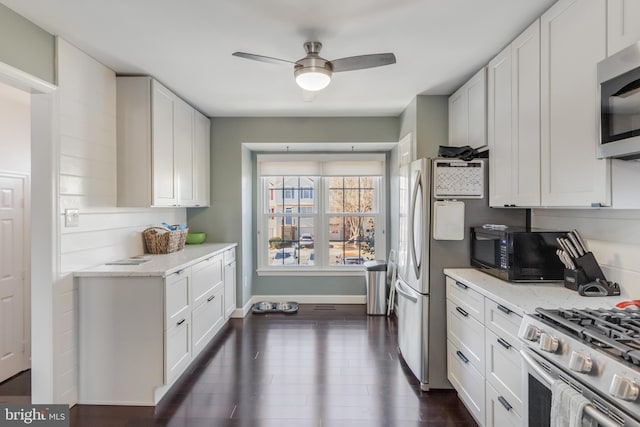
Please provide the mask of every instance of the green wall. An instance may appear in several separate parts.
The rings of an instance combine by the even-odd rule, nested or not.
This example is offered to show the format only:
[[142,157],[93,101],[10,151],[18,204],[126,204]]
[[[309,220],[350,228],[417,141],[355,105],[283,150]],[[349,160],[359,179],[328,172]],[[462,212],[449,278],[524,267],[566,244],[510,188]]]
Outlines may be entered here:
[[[205,231],[208,235],[207,241],[243,242],[243,221],[247,227],[247,217],[253,218],[253,207],[242,196],[243,187],[255,194],[247,166],[247,151],[243,152],[242,143],[311,143],[397,142],[399,133],[399,117],[363,117],[265,118],[216,118],[211,119],[211,207],[199,209],[188,209],[188,223],[192,230]],[[324,277],[256,276],[255,271],[255,254],[243,254],[243,244],[238,246],[237,305],[242,307],[252,295],[284,294],[307,295],[364,295],[364,277]],[[246,167],[243,175],[243,158]],[[251,232],[255,236],[255,225]]]
[[55,85],[55,37],[0,3],[0,61]]

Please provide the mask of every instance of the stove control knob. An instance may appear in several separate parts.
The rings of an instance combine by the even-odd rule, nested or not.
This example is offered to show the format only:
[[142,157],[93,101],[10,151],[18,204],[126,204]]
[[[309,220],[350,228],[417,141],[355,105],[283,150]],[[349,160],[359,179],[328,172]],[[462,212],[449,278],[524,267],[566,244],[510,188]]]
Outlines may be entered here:
[[553,336],[543,332],[540,336],[539,347],[542,350],[547,352],[552,353],[556,352],[559,346],[559,343],[557,338]]
[[534,326],[529,324],[527,324],[523,332],[523,338],[526,340],[534,342],[539,340],[540,334],[540,330]]
[[625,400],[630,401],[634,401],[638,398],[640,389],[637,383],[630,379],[621,375],[614,374],[612,382],[609,389],[609,393],[613,396]]
[[586,354],[573,351],[570,358],[569,367],[573,371],[581,373],[589,373],[593,366],[591,358]]

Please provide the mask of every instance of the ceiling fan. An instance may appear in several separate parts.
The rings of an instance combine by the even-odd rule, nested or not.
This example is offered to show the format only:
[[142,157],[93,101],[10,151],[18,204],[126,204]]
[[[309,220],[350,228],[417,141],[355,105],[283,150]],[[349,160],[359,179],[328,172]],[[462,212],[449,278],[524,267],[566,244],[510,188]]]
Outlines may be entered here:
[[297,84],[303,89],[309,91],[318,91],[327,87],[331,80],[331,76],[333,72],[340,72],[371,68],[395,63],[396,59],[394,53],[385,53],[354,56],[331,60],[327,60],[319,56],[322,45],[320,42],[314,41],[304,43],[304,48],[307,54],[305,57],[296,61],[292,61],[248,53],[242,52],[233,52],[233,56],[270,63],[280,64],[285,63],[294,65],[294,74]]

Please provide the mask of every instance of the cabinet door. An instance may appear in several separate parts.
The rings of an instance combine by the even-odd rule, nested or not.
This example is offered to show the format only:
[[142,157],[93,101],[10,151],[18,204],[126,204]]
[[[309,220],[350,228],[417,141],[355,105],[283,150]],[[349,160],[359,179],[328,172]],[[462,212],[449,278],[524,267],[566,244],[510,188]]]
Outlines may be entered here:
[[512,117],[512,83],[511,46],[507,46],[504,50],[497,55],[488,65],[488,143],[490,151],[489,162],[489,198],[490,206],[500,207],[513,204],[512,193],[512,147],[512,131],[511,127]]
[[174,175],[174,146],[173,142],[174,134],[174,107],[175,95],[158,83],[152,80],[152,174],[153,178],[152,199],[154,206],[174,206],[178,203],[176,182]]
[[175,171],[178,187],[178,204],[181,206],[194,206],[195,202],[194,177],[194,109],[182,100],[176,99],[174,106],[174,143]]
[[195,115],[195,145],[194,166],[195,172],[194,176],[195,194],[195,206],[210,206],[210,120],[196,110]]
[[235,297],[236,291],[236,263],[235,261],[225,265],[224,284],[224,297],[225,317],[228,318],[232,314],[236,307]]
[[486,68],[483,67],[467,84],[468,100],[468,139],[467,144],[473,148],[477,148],[486,145]]
[[177,321],[172,327],[165,332],[165,384],[170,384],[175,381],[191,362],[191,322],[187,315]]
[[609,56],[630,45],[640,40],[640,2],[637,0],[608,0],[607,27],[608,40],[607,53]]
[[464,86],[449,97],[448,103],[449,107],[449,146],[462,146],[467,145],[468,137],[468,95],[465,87]]
[[595,1],[560,0],[541,17],[541,191],[542,204],[548,206],[589,206],[595,203],[610,205],[610,161],[595,158],[598,123],[596,103],[596,89],[597,85],[596,64],[606,57],[606,2]]
[[475,148],[486,144],[486,69],[484,67],[449,98],[449,146],[463,146],[468,145]]
[[219,254],[200,262],[192,266],[192,281],[193,285],[192,298],[192,303],[194,307],[203,303],[210,294],[213,288],[219,285],[222,285],[223,279],[223,254]]
[[225,321],[224,316],[224,307],[223,288],[221,283],[207,295],[205,302],[193,310],[192,314],[193,330],[192,343],[193,341],[193,357],[197,356],[206,346],[220,329]]
[[512,165],[511,186],[512,194],[511,203],[520,206],[540,206],[540,23],[537,19],[531,26],[515,39],[511,46],[512,85],[511,98],[512,113],[511,128],[512,134],[511,157],[510,161]]
[[497,391],[488,383],[486,385],[486,427],[520,427],[524,424],[519,413],[515,411],[510,402],[503,396],[499,395]]

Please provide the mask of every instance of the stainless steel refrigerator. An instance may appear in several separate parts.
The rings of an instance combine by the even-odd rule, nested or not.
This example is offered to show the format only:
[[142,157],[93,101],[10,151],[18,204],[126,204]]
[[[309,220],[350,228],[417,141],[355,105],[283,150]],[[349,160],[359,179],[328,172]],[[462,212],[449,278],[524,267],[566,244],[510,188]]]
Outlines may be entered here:
[[[488,207],[488,161],[476,160],[469,162],[447,159],[419,159],[401,169],[399,185],[399,212],[398,279],[395,285],[397,308],[399,349],[403,359],[419,381],[421,390],[452,388],[447,379],[446,354],[446,312],[444,268],[461,268],[470,266],[470,227],[489,223],[524,226],[526,219],[526,209],[497,209]],[[434,236],[434,224],[435,210],[450,203],[455,207],[455,214],[443,218],[453,232],[454,240],[443,240],[441,236]]]

